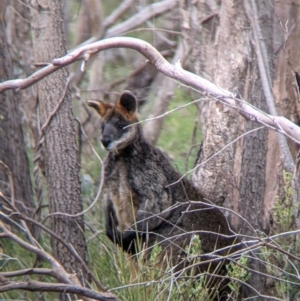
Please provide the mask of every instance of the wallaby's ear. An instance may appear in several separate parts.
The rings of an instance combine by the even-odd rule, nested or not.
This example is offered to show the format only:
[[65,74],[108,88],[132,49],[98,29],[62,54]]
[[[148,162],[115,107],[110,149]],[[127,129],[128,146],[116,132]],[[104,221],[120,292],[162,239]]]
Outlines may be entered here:
[[136,112],[137,108],[137,101],[135,97],[130,91],[126,90],[121,94],[121,95],[116,105],[118,109],[123,110],[125,109],[128,113],[133,114]]
[[111,105],[103,102],[101,101],[96,101],[90,100],[86,102],[88,103],[87,104],[91,107],[95,109],[101,116],[104,116],[108,108],[111,108]]

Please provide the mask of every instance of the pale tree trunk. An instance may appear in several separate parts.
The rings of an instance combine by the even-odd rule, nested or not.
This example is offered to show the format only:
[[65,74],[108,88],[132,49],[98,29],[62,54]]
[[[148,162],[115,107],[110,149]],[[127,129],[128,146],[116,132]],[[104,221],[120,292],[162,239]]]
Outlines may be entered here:
[[[74,117],[72,111],[72,103],[70,94],[67,87],[68,73],[66,69],[61,69],[46,78],[38,82],[38,89],[40,116],[41,125],[43,125],[63,98],[63,101],[51,120],[45,131],[45,139],[43,143],[43,150],[46,180],[47,184],[49,203],[49,212],[60,212],[74,214],[78,213],[82,211],[82,205],[80,197],[79,167],[76,143],[76,136],[74,126]],[[32,18],[33,38],[35,61],[37,63],[46,63],[51,61],[55,57],[63,56],[66,53],[63,29],[64,29],[63,18],[63,1],[57,0],[48,0],[43,1],[32,1]],[[82,259],[86,260],[86,248],[84,234],[84,224],[82,215],[76,218],[69,218],[65,216],[56,216],[51,218],[51,228],[56,233],[67,243],[71,244]],[[61,262],[68,272],[76,271],[79,278],[83,283],[81,266],[69,252],[56,240],[52,240],[53,253],[57,259]]]
[[[244,215],[256,229],[269,233],[272,226],[269,222],[271,218],[271,210],[278,192],[279,180],[282,175],[283,164],[282,152],[278,144],[278,135],[273,131],[259,130],[243,137],[206,163],[200,166],[194,176],[194,180],[214,199],[222,201],[224,205]],[[209,5],[204,5],[202,0],[198,10],[206,13],[208,17],[218,12],[219,18],[215,15],[203,21],[202,52],[202,71],[208,75],[218,85],[232,91],[237,91],[244,100],[267,112],[269,111],[262,88],[262,82],[258,68],[258,62],[254,38],[249,19],[243,4],[235,1],[223,1],[219,10],[215,6],[208,11]],[[294,72],[298,72],[299,66],[299,47],[297,47],[299,32],[299,26],[297,22],[299,16],[298,5],[294,3],[282,1],[277,1],[274,10],[269,1],[257,1],[258,18],[268,58],[269,80],[274,92],[277,113],[299,123],[299,107],[297,85]],[[205,160],[239,136],[259,126],[239,116],[234,111],[224,106],[219,102],[210,101],[201,103],[202,113],[202,121],[205,137],[198,164]],[[294,159],[298,148],[294,143],[289,142],[292,155]],[[231,220],[236,227],[241,227],[238,217]],[[290,23],[285,33],[285,24]]]
[[[11,89],[0,94],[0,161],[8,166],[9,170],[1,164],[0,167],[0,191],[9,198],[12,196],[17,207],[21,212],[31,215],[33,211],[34,204],[32,196],[32,189],[29,172],[29,167],[27,155],[26,153],[21,122],[21,114],[19,108],[19,99],[17,94]],[[8,47],[2,20],[0,20],[0,82],[7,80],[12,78],[12,63]],[[9,172],[12,172],[13,184],[9,182]]]
[[[193,177],[194,182],[214,201],[237,212],[247,219],[254,229],[269,233],[270,204],[276,199],[265,198],[266,190],[274,178],[274,174],[269,174],[270,164],[275,164],[267,158],[268,142],[271,136],[274,138],[268,152],[273,153],[278,146],[276,138],[265,129],[253,130],[259,127],[255,122],[248,121],[233,110],[225,106],[220,102],[211,101],[202,104],[202,120],[204,132],[203,148],[199,155],[198,165],[212,157],[208,162],[201,165],[197,169]],[[242,1],[234,0],[223,0],[219,8],[210,1],[199,1],[199,11],[206,12],[201,17],[205,20],[202,24],[202,71],[209,76],[212,81],[221,87],[231,91],[236,91],[243,99],[264,111],[268,111],[260,77],[250,24]],[[273,14],[268,1],[258,1],[259,20],[263,29],[262,34],[267,38],[265,42],[269,59],[270,70],[273,71],[272,52],[272,36]],[[242,233],[255,236],[256,234],[238,217],[229,214],[231,224]],[[258,275],[252,274],[251,283],[259,292],[264,293],[264,280]],[[250,131],[253,131],[234,143],[230,144],[234,140],[241,135]],[[216,156],[212,156],[228,144],[230,145]],[[205,19],[206,15],[212,17]]]
[[[244,100],[253,104],[265,111],[267,110],[258,74],[256,57],[251,43],[248,19],[242,1],[223,1],[219,11],[219,17],[215,16],[203,24],[203,46],[202,59],[203,69],[217,85],[231,91],[238,91]],[[252,213],[246,211],[257,205],[260,213],[264,196],[265,177],[264,172],[266,162],[267,130],[259,130],[251,134],[247,135],[198,168],[193,178],[199,185],[212,199],[219,200],[223,205],[248,216],[253,227],[266,230],[266,226],[261,223],[261,219],[256,213],[252,217]],[[205,130],[202,150],[198,164],[207,159],[242,134],[248,131],[258,127],[254,122],[248,121],[233,110],[219,102],[210,101],[202,104],[202,123]],[[235,220],[234,224],[238,227],[239,220]],[[255,182],[246,182],[255,177]],[[270,25],[267,29],[271,30],[271,23],[269,18]],[[207,14],[213,13],[208,11]]]

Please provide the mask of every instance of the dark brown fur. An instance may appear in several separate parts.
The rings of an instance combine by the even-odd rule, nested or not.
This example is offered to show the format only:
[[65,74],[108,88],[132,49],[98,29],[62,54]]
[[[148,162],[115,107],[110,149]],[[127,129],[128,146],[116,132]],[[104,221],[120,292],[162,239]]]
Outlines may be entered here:
[[[136,237],[151,249],[157,241],[165,254],[171,254],[175,265],[186,255],[185,248],[190,242],[193,235],[199,235],[201,239],[202,251],[206,254],[233,244],[235,239],[222,212],[207,201],[202,196],[193,184],[185,178],[178,182],[180,176],[160,150],[148,144],[144,138],[140,124],[133,124],[138,121],[136,98],[128,91],[124,91],[115,105],[92,101],[87,103],[96,109],[102,117],[102,143],[109,152],[104,164],[104,193],[106,220],[106,231],[109,238],[124,249],[127,253],[136,254]],[[202,261],[214,257],[202,256]],[[200,269],[207,269],[209,264],[204,264]],[[217,254],[224,254],[231,251],[227,250]]]

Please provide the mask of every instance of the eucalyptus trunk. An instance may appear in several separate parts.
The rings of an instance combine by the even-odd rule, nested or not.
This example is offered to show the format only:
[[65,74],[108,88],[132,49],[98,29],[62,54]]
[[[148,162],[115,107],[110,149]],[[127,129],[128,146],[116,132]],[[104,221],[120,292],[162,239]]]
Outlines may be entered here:
[[[70,93],[68,89],[68,79],[69,75],[67,70],[63,68],[43,79],[37,83],[41,128],[45,123],[51,114],[55,112],[49,124],[44,131],[44,140],[42,149],[43,153],[45,174],[47,185],[50,213],[58,212],[71,214],[75,214],[82,211],[82,204],[80,195],[79,164],[76,142],[76,133],[74,125],[74,117],[72,111],[72,102]],[[32,22],[35,63],[44,63],[51,62],[52,59],[66,54],[64,35],[63,1],[57,0],[45,0],[43,1],[32,1]],[[86,255],[86,247],[84,233],[84,221],[82,215],[75,218],[71,218],[63,215],[56,215],[51,218],[51,228],[64,242],[71,244],[81,258],[85,261]],[[84,282],[81,266],[69,252],[63,246],[58,240],[52,238],[52,246],[55,257],[61,262],[68,272],[76,271],[81,282]],[[59,101],[63,101],[60,106]]]
[[[267,156],[279,147],[274,135],[254,122],[243,117],[220,101],[211,101],[201,104],[201,118],[203,126],[204,138],[202,147],[197,164],[200,164],[193,176],[194,182],[209,196],[211,200],[238,213],[248,221],[252,228],[236,215],[226,213],[235,229],[238,229],[239,233],[256,236],[256,230],[269,234],[270,226],[271,207],[275,200],[276,189],[272,198],[266,197],[269,190],[270,178],[275,178],[268,171],[273,163]],[[268,112],[267,105],[258,68],[258,63],[250,21],[243,1],[235,0],[224,0],[217,6],[213,6],[211,1],[200,1],[199,10],[203,12],[201,29],[202,35],[201,70],[215,83],[225,89],[236,92],[238,97],[252,104],[263,111]],[[262,34],[264,38],[269,60],[270,80],[273,81],[273,71],[272,40],[273,34],[272,29],[274,13],[270,9],[268,0],[257,1]],[[264,285],[265,279],[258,274],[252,273],[250,283],[262,294],[265,290]],[[257,261],[252,268],[259,271],[261,268]],[[227,146],[223,151],[215,155],[219,151]],[[207,15],[213,16],[205,19]],[[270,139],[273,139],[270,146]]]

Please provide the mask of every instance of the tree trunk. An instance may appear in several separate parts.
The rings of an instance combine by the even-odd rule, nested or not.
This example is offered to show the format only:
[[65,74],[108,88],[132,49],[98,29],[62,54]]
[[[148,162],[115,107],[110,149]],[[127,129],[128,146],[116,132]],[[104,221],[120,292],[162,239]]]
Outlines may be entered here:
[[[59,212],[74,214],[78,213],[82,211],[82,205],[80,197],[79,167],[74,124],[74,117],[72,111],[72,103],[70,94],[67,87],[68,73],[66,69],[61,69],[42,80],[38,84],[39,108],[41,125],[45,124],[50,115],[57,107],[61,99],[64,99],[45,130],[45,139],[43,143],[44,166],[48,192],[50,213]],[[51,61],[55,57],[63,56],[66,53],[64,37],[63,10],[63,1],[56,0],[33,1],[32,14],[33,39],[35,60],[36,63],[46,63]],[[86,260],[86,247],[84,233],[84,227],[83,216],[75,218],[69,218],[65,216],[55,216],[51,218],[51,228],[56,233],[66,242],[72,245],[82,259]],[[57,259],[61,262],[68,272],[76,271],[80,280],[84,282],[80,265],[70,253],[56,240],[52,240],[53,253]]]
[[[269,233],[270,208],[275,200],[276,191],[272,198],[265,197],[270,179],[274,179],[274,174],[269,174],[270,164],[274,164],[267,158],[268,141],[274,136],[269,152],[273,152],[274,148],[278,148],[276,137],[265,129],[254,130],[259,127],[255,122],[248,121],[233,110],[223,105],[221,101],[210,101],[202,104],[202,120],[204,132],[203,146],[197,163],[200,164],[210,158],[208,162],[203,164],[198,167],[193,177],[195,182],[211,199],[245,217],[255,230]],[[199,11],[206,12],[206,16],[214,16],[206,19],[204,14],[202,18],[202,46],[202,69],[211,79],[215,83],[221,87],[231,91],[236,91],[246,101],[268,113],[266,102],[258,69],[257,59],[250,25],[243,2],[236,0],[223,0],[219,9],[209,1],[202,1]],[[272,51],[272,14],[269,5],[269,0],[265,1],[258,1],[259,20],[263,29],[263,36],[269,38],[265,40],[268,53],[270,69],[273,70]],[[256,233],[237,216],[229,215],[231,222],[241,233],[256,236]],[[264,280],[258,275],[252,274],[251,283],[259,292],[264,293]],[[229,146],[216,156],[213,155],[228,145]],[[230,143],[243,134],[246,134],[234,143]]]
[[[29,165],[24,143],[21,121],[21,114],[19,108],[19,99],[17,94],[12,90],[8,90],[0,94],[0,159],[4,164],[8,166],[13,178],[14,185],[11,187],[9,182],[8,171],[3,165],[0,165],[0,191],[5,195],[9,197],[14,197],[18,209],[22,212],[31,215],[34,205],[32,193],[32,189],[29,172]],[[12,63],[8,48],[2,20],[0,20],[0,80],[1,82],[12,78]]]

